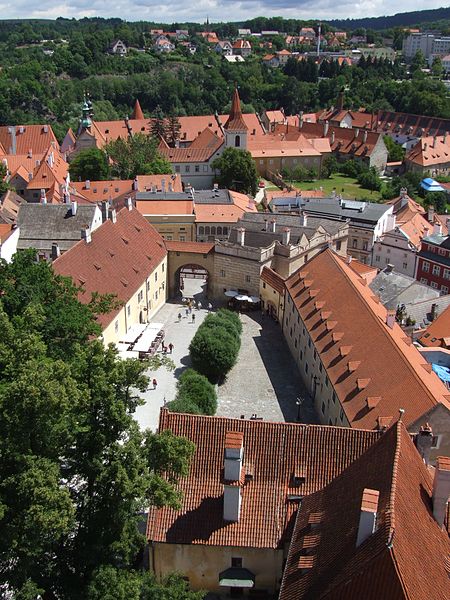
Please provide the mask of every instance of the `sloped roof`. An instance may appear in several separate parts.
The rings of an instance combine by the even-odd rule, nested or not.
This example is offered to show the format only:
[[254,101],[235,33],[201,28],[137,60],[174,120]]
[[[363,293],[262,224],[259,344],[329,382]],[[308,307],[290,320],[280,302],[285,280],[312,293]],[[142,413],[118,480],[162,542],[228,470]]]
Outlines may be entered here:
[[421,283],[415,279],[399,272],[387,268],[379,272],[379,273],[369,285],[370,289],[378,295],[381,301],[386,308],[395,310],[399,304],[403,304],[407,305],[414,302],[436,298],[440,297],[440,292],[432,288]]
[[231,131],[245,131],[248,129],[243,117],[241,109],[239,94],[237,88],[235,88],[233,95],[232,103],[230,112],[229,117],[224,126],[225,129]]
[[8,189],[0,198],[0,223],[15,224],[17,221],[19,210],[21,205],[27,203],[24,199],[13,191]]
[[[117,214],[116,224],[108,219],[99,228],[92,232],[90,244],[82,240],[53,262],[53,269],[57,274],[71,277],[76,285],[83,288],[78,297],[81,302],[89,303],[94,292],[115,294],[120,301],[126,303],[166,256],[167,252],[162,238],[149,222],[135,209],[122,208]],[[104,328],[115,318],[120,309],[98,317],[100,323]]]
[[450,338],[450,307],[440,314],[437,319],[432,322],[419,340],[422,345],[429,347],[437,346],[438,347],[442,346],[446,347],[444,340],[444,338]]
[[68,164],[63,158],[59,151],[52,147],[50,147],[42,159],[40,165],[36,167],[33,174],[33,179],[27,184],[27,189],[48,189],[54,184],[60,185],[64,183],[68,173]]
[[264,266],[262,271],[260,277],[262,281],[268,284],[280,294],[284,295],[285,287],[284,283],[284,279],[277,273],[269,267]]
[[0,127],[0,142],[7,154],[17,154],[26,155],[30,150],[35,154],[44,154],[53,143],[55,148],[59,150],[59,145],[56,137],[50,125],[15,125],[15,152],[14,151],[14,137],[12,132],[14,126],[4,126]]
[[[407,425],[414,422],[441,401],[449,409],[448,391],[438,377],[428,371],[420,354],[396,323],[390,328],[386,323],[386,310],[367,285],[366,281],[353,272],[331,249],[325,249],[287,279],[286,286],[290,297],[310,334],[312,340],[349,422],[353,427],[376,428],[378,424],[378,417],[394,417],[402,407],[405,411],[404,420]],[[320,310],[314,308],[317,302],[324,303],[325,311],[330,314],[325,318]],[[369,407],[367,399],[371,397],[380,397],[376,407]],[[344,332],[339,342],[333,342],[332,332]],[[361,378],[368,381],[362,390],[357,383]],[[328,319],[336,324],[331,330],[327,328]],[[353,362],[358,365],[356,370],[350,370],[348,365]],[[345,357],[340,352],[341,346],[347,346]],[[315,289],[316,294],[310,296],[310,289]]]
[[[433,484],[431,476],[413,444],[403,424],[398,422],[347,468],[341,475],[320,491],[303,499],[297,517],[280,594],[280,600],[324,599],[331,600],[377,600],[381,598],[417,600],[442,599],[448,597],[449,581],[445,563],[450,551],[450,542],[447,534],[439,528],[430,511]],[[377,490],[379,494],[376,529],[360,546],[356,546],[362,498],[364,489]],[[308,543],[312,568],[301,570],[299,563]],[[320,515],[317,526],[311,531],[309,525],[316,515]]]
[[450,130],[450,119],[444,119],[437,117],[432,117],[407,113],[402,113],[390,111],[380,110],[377,114],[374,121],[374,125],[378,131],[398,133],[412,137],[416,137],[439,135],[443,135]]
[[[149,541],[186,544],[264,548],[280,548],[287,537],[298,504],[287,499],[290,494],[310,494],[322,488],[338,475],[379,438],[379,432],[360,431],[343,428],[246,420],[172,413],[163,408],[160,417],[159,431],[169,430],[194,442],[195,450],[188,476],[180,480],[179,489],[183,492],[182,507],[179,511],[170,508],[150,509],[146,536]],[[242,488],[242,503],[239,521],[231,523],[223,521],[223,473],[225,436],[228,431],[243,432],[244,457],[243,464],[245,472],[252,472],[253,478]],[[305,471],[305,483],[299,488],[292,485],[293,475]]]
[[450,136],[444,135],[445,136],[435,137],[431,136],[427,137],[422,137],[411,149],[405,156],[405,160],[425,168],[444,163],[450,162]]
[[138,99],[136,99],[133,111],[130,117],[130,119],[135,120],[144,120],[145,118]]
[[[382,138],[383,134],[365,130],[366,131],[350,128],[345,128],[329,125],[328,130],[326,135],[324,135],[324,124],[318,123],[312,123],[303,121],[302,127],[300,129],[301,133],[307,138],[329,137],[330,141],[331,151],[337,151],[342,154],[348,154],[360,157],[369,156],[371,155],[376,145]],[[331,139],[334,132],[334,140],[331,144]]]
[[194,215],[194,204],[192,200],[185,197],[183,199],[175,200],[163,200],[157,199],[153,200],[149,199],[141,200],[136,200],[136,209],[143,215]]

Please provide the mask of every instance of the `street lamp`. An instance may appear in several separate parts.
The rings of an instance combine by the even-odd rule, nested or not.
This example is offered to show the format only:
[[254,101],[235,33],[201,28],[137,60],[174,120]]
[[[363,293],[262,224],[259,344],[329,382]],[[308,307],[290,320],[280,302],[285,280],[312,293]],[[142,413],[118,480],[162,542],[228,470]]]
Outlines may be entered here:
[[296,422],[300,422],[300,416],[301,408],[303,401],[299,396],[296,400],[297,410]]

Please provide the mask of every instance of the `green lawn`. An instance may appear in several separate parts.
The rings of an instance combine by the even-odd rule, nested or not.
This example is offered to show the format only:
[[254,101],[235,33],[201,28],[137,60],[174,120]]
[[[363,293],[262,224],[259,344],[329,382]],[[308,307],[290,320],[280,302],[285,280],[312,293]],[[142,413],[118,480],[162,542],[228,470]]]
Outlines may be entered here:
[[297,188],[305,191],[323,189],[326,196],[331,195],[334,188],[337,194],[341,194],[344,198],[351,199],[363,199],[375,202],[382,200],[380,192],[372,191],[362,188],[355,179],[339,174],[334,174],[328,179],[322,179],[311,182],[293,182],[292,185]]

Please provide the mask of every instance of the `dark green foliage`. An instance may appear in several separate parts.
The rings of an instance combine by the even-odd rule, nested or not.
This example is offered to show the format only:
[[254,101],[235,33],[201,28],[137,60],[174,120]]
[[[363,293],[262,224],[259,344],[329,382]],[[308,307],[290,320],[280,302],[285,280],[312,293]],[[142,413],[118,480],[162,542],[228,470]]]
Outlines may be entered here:
[[126,139],[119,138],[108,143],[105,147],[106,152],[113,162],[112,169],[112,174],[121,179],[133,179],[138,175],[163,174],[170,174],[172,170],[171,164],[158,152],[158,142],[156,138],[139,133]]
[[217,177],[220,186],[226,188],[245,193],[254,195],[256,194],[259,177],[256,168],[255,163],[251,155],[248,151],[230,147],[225,149],[221,156],[213,161],[212,168],[220,172]]
[[439,214],[445,211],[447,204],[447,195],[443,192],[426,192],[424,199],[424,205],[427,206],[433,205],[435,209]]
[[334,156],[330,155],[325,158],[322,163],[321,173],[321,177],[325,178],[329,178],[332,174],[338,172],[339,168],[338,161]]
[[339,172],[343,174],[356,179],[363,170],[362,164],[354,160],[350,159],[344,162],[339,164]]
[[169,409],[175,412],[185,412],[195,414],[201,414],[214,415],[217,408],[217,398],[214,386],[210,383],[206,377],[197,372],[192,369],[187,369],[180,377],[177,384],[177,394],[175,400],[169,404]]
[[109,176],[109,165],[107,156],[102,150],[95,148],[91,148],[89,149],[81,150],[77,155],[70,163],[69,168],[71,179],[75,181],[81,181],[90,180],[94,181],[99,180],[107,180]]
[[207,317],[197,331],[189,347],[190,355],[193,367],[200,373],[204,375],[212,382],[217,382],[222,381],[234,365],[237,359],[240,345],[240,332],[234,320],[225,311],[220,315],[211,315]]
[[379,175],[374,167],[370,167],[370,168],[366,170],[362,170],[357,177],[357,180],[363,188],[374,191],[379,191],[382,184]]
[[[180,507],[180,493],[175,487],[178,477],[187,475],[189,459],[194,449],[192,443],[165,431],[162,435],[140,431],[132,415],[141,401],[137,395],[148,387],[147,368],[156,369],[162,362],[119,361],[115,349],[90,338],[99,332],[92,307],[82,305],[76,300],[77,290],[68,280],[55,276],[47,263],[33,263],[34,252],[18,253],[11,264],[0,262],[0,531],[0,590],[7,583],[15,598],[35,600],[37,592],[44,597],[72,600],[89,597],[100,584],[96,574],[102,569],[112,569],[117,575],[117,588],[125,590],[125,597],[133,597],[133,571],[129,571],[145,542],[138,529],[141,511],[151,505]],[[174,580],[173,595],[184,598],[179,582]],[[108,302],[97,297],[94,303],[105,308]],[[142,592],[138,598],[151,598],[151,592]]]
[[384,142],[389,153],[388,158],[388,162],[392,162],[403,161],[405,154],[405,149],[401,145],[396,143],[390,136],[384,136]]
[[7,174],[7,170],[6,165],[5,166],[2,162],[0,165],[0,195],[4,194],[9,188],[9,187],[8,183],[4,180]]

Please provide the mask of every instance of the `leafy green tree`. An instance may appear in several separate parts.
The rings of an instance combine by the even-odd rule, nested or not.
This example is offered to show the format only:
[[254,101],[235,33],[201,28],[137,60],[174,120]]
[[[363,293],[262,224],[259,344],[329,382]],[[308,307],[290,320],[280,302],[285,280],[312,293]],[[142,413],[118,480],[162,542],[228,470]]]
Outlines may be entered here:
[[181,124],[177,115],[172,113],[167,119],[166,123],[166,127],[165,138],[169,146],[175,147],[180,138]]
[[145,541],[138,530],[139,514],[150,505],[180,507],[180,493],[176,487],[178,477],[186,475],[193,446],[189,441],[166,432],[159,434],[140,430],[132,415],[141,402],[138,394],[148,387],[147,368],[156,369],[162,362],[119,361],[114,346],[106,348],[96,339],[89,339],[98,331],[93,310],[76,301],[76,289],[63,278],[55,277],[46,263],[29,264],[32,253],[24,253],[11,265],[0,263],[0,435],[0,590],[7,584],[14,597],[30,600],[39,593],[44,597],[71,600],[87,597],[91,582],[100,568],[130,569]]
[[339,167],[338,166],[338,161],[333,155],[329,155],[323,160],[321,170],[321,177],[325,178],[329,178],[332,174],[337,172]]
[[370,169],[361,171],[357,178],[358,183],[363,187],[369,190],[375,191],[379,191],[381,188],[381,181],[379,176],[375,168],[371,167]]
[[[188,407],[192,405],[197,408],[200,414],[214,415],[217,408],[217,396],[214,386],[210,383],[206,377],[197,372],[192,369],[187,369],[180,377],[177,383],[177,394],[174,402],[176,407],[180,407],[185,403]],[[173,411],[172,402],[169,407]],[[191,412],[189,411],[183,410],[183,412]]]
[[9,186],[7,182],[6,183],[7,170],[6,166],[2,163],[0,163],[0,195],[4,194],[9,188]]
[[388,161],[391,162],[403,161],[405,154],[405,149],[401,145],[397,143],[389,136],[384,136],[384,142],[388,151]]
[[72,180],[77,181],[91,180],[93,181],[109,179],[109,165],[107,156],[103,151],[97,148],[88,148],[80,151],[70,163],[69,168],[70,175]]
[[425,195],[424,202],[425,206],[433,205],[435,209],[439,214],[445,211],[447,204],[447,198],[445,192],[427,192]]
[[138,175],[143,175],[172,173],[172,169],[171,164],[158,152],[158,143],[156,138],[139,133],[129,138],[125,139],[120,138],[112,141],[106,145],[105,149],[112,162],[112,171],[113,175],[121,179],[133,179]]
[[419,49],[414,56],[411,62],[411,69],[414,73],[414,71],[419,71],[427,66],[425,55],[423,54],[422,50]]
[[248,151],[230,147],[225,149],[221,156],[215,159],[212,164],[212,168],[216,171],[219,171],[217,178],[219,185],[225,188],[249,194],[255,195],[257,191],[257,187],[259,178],[254,161],[251,155]]
[[436,56],[433,60],[431,68],[431,72],[433,76],[440,78],[444,75],[444,70],[441,57],[440,56]]
[[160,138],[165,140],[167,135],[167,125],[166,120],[162,111],[161,107],[158,105],[152,115],[152,119],[150,129],[151,135],[158,140]]

